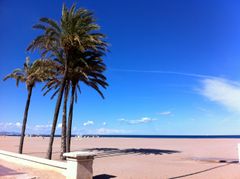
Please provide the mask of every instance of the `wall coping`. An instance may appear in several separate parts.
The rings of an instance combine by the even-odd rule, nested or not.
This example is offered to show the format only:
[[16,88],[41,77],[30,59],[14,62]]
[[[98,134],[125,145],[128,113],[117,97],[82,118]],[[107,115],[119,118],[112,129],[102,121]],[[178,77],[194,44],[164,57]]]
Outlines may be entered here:
[[68,158],[83,159],[89,159],[87,158],[91,159],[95,157],[93,156],[96,156],[96,153],[92,152],[82,151],[76,151],[78,152],[73,152],[65,153],[62,155]]
[[19,164],[23,164],[31,167],[45,169],[49,170],[53,170],[60,173],[64,174],[67,168],[67,164],[64,162],[57,161],[53,160],[50,160],[42,158],[21,154],[11,152],[0,150],[0,159]]

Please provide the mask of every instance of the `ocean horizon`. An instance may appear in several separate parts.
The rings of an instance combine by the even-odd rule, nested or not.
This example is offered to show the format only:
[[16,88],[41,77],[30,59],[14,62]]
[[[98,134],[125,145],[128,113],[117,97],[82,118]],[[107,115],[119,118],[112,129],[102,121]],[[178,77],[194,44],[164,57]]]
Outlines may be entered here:
[[112,138],[181,138],[179,139],[184,138],[197,138],[195,139],[199,138],[201,139],[202,138],[240,138],[240,135],[82,135],[82,137],[95,137]]
[[[97,137],[104,138],[155,138],[178,139],[185,139],[183,138],[190,139],[211,139],[230,138],[240,138],[240,135],[114,135],[108,134],[110,135],[100,134],[87,134],[79,135],[75,134],[71,136],[74,137],[79,137],[77,136],[84,138],[93,138]],[[46,134],[29,134],[25,136],[38,137],[50,137],[50,135]],[[12,133],[8,132],[10,133],[0,133],[0,136],[19,136],[21,135],[16,133]],[[55,135],[55,137],[61,137],[61,135]]]

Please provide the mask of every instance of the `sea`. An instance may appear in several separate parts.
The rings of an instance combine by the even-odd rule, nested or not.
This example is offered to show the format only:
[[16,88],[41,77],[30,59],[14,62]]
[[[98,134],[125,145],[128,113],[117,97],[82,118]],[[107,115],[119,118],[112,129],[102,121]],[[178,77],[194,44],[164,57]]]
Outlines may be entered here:
[[183,139],[185,138],[190,139],[194,139],[211,138],[240,138],[240,135],[83,135],[80,137],[95,137],[112,138],[165,138],[169,139],[174,138],[172,139],[177,138]]
[[[240,138],[240,135],[112,135],[94,134],[87,134],[85,135],[72,135],[72,137],[92,138],[98,138],[96,137],[105,138],[156,138],[177,139],[198,139],[216,139],[225,138],[223,139],[229,138],[231,139]],[[0,135],[3,136],[20,136],[20,134],[18,133],[5,132],[3,133],[0,132]],[[25,136],[40,137],[48,137],[51,135],[39,134],[41,135],[34,134],[30,134],[32,135],[27,135]],[[61,137],[61,135],[55,135],[55,137]]]

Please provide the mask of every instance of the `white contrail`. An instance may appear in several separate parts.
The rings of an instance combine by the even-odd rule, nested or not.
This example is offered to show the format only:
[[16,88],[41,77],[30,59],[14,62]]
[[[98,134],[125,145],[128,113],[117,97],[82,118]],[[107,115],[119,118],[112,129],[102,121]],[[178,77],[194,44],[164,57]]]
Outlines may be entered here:
[[217,78],[217,77],[206,75],[191,73],[177,72],[173,71],[169,71],[155,70],[141,70],[125,69],[117,69],[111,68],[108,70],[112,71],[121,72],[126,72],[141,73],[152,73],[167,74],[178,75],[187,76],[201,78]]

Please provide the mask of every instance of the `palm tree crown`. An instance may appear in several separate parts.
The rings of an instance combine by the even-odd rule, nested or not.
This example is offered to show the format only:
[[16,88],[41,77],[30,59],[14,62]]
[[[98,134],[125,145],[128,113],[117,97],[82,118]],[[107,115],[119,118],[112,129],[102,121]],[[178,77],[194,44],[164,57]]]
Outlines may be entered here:
[[36,82],[42,82],[48,78],[49,78],[50,74],[46,72],[48,71],[50,72],[48,69],[48,68],[52,63],[52,62],[48,60],[44,60],[40,59],[35,61],[32,63],[30,63],[30,58],[26,56],[26,60],[24,64],[23,68],[18,68],[14,70],[13,71],[13,72],[7,75],[4,79],[4,81],[10,78],[12,78],[16,79],[16,84],[18,87],[19,83],[19,82],[23,82],[26,84],[27,88],[35,86]]
[[41,18],[40,23],[33,26],[33,28],[43,30],[43,34],[37,37],[30,45],[27,49],[33,51],[37,49],[40,50],[42,55],[44,56],[48,54],[55,57],[59,58],[63,58],[68,61],[75,61],[85,63],[81,58],[74,58],[76,54],[83,53],[87,51],[92,51],[104,53],[107,49],[106,50],[107,45],[103,38],[106,37],[102,34],[97,32],[100,28],[96,23],[92,13],[85,9],[80,9],[76,10],[76,6],[75,4],[68,10],[63,4],[61,21],[59,23],[51,19],[47,18]]

